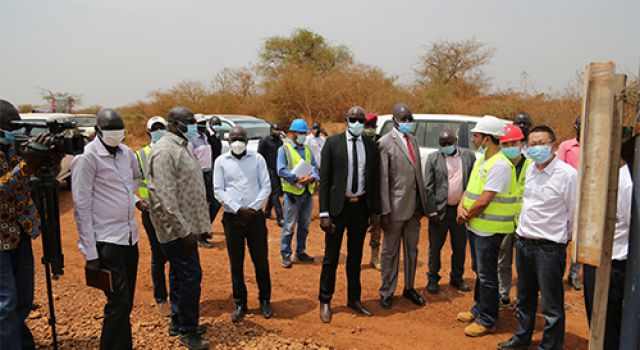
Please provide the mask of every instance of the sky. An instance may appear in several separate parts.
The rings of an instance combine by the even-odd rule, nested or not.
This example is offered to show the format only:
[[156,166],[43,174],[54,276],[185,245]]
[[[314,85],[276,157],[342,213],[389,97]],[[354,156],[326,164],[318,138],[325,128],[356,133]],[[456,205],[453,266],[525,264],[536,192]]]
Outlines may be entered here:
[[82,95],[82,106],[98,105],[116,107],[145,99],[150,91],[169,88],[184,80],[212,81],[216,73],[226,67],[241,67],[257,63],[259,49],[266,38],[279,35],[288,35],[296,28],[307,28],[323,36],[332,43],[349,46],[357,62],[378,66],[404,83],[413,82],[419,58],[431,41],[476,39],[496,49],[495,56],[485,68],[494,89],[524,88],[540,92],[561,91],[576,80],[577,74],[588,62],[615,61],[619,72],[637,75],[640,58],[640,0],[533,0],[525,1],[503,0],[386,0],[350,1],[238,0],[230,1],[178,0],[0,0],[0,97],[15,104],[42,103],[40,88]]

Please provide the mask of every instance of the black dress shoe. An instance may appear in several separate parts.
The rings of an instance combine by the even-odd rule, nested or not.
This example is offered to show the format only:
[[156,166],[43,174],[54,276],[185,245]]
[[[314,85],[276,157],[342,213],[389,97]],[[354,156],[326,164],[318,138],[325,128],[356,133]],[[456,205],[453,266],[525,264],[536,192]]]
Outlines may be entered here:
[[530,344],[529,344],[518,342],[513,338],[509,338],[511,339],[502,342],[498,344],[497,349],[500,350],[524,350],[529,349]]
[[380,300],[380,304],[382,307],[386,309],[390,309],[392,306],[392,298],[391,296],[387,297],[383,297],[381,296]]
[[306,253],[301,253],[296,256],[296,258],[299,262],[306,263],[313,263],[315,262],[315,258],[314,257],[309,255]]
[[202,247],[200,248],[210,249],[214,247],[214,245],[205,238],[207,237],[203,237],[197,241],[198,246]]
[[427,291],[431,294],[437,294],[440,290],[440,288],[437,282],[429,282],[427,286]]
[[237,305],[235,309],[232,314],[232,322],[235,323],[240,322],[248,310],[246,305]]
[[[179,333],[179,327],[178,325],[173,323],[174,322],[170,322],[169,327],[169,336],[177,336]],[[205,325],[198,325],[196,331],[197,335],[202,335],[206,333],[208,327]]]
[[359,301],[349,301],[347,305],[348,307],[357,312],[366,316],[373,316],[373,313],[363,306],[361,302]]
[[332,312],[330,308],[330,303],[321,303],[320,306],[320,318],[322,322],[326,323],[330,323],[332,318]]
[[261,312],[266,319],[272,318],[271,317],[273,313],[272,308],[272,307],[269,301],[267,300],[264,300],[260,301],[260,308]]
[[404,290],[403,293],[403,297],[404,297],[410,300],[415,304],[419,306],[423,306],[427,303],[426,302],[422,296],[414,289],[409,289],[411,290]]
[[181,336],[180,339],[180,343],[186,347],[191,350],[204,350],[209,349],[210,343],[202,338],[200,334],[194,333],[189,333]]
[[472,291],[468,285],[465,281],[461,280],[462,281],[451,281],[450,284],[453,288],[459,291],[466,292]]

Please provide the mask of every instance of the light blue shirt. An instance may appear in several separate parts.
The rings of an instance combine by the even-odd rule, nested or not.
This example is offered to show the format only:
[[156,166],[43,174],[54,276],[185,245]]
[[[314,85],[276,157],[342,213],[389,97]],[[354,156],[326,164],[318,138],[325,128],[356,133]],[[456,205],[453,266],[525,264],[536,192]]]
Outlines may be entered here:
[[[278,150],[277,162],[277,166],[278,176],[291,183],[295,183],[298,177],[292,173],[287,167],[286,157],[284,153],[283,144]],[[312,152],[311,157],[312,159],[311,164],[314,168],[312,176],[313,176],[316,182],[319,182],[320,180],[318,172],[318,168],[314,157]],[[298,146],[289,140],[284,142],[288,142],[293,145],[294,148],[298,153],[303,160],[305,159],[305,146]]]
[[268,170],[264,158],[258,153],[251,151],[247,151],[247,154],[240,159],[228,152],[217,158],[214,166],[213,181],[214,196],[223,205],[225,212],[236,213],[242,207],[248,207],[259,211],[268,198],[271,191],[271,187]]

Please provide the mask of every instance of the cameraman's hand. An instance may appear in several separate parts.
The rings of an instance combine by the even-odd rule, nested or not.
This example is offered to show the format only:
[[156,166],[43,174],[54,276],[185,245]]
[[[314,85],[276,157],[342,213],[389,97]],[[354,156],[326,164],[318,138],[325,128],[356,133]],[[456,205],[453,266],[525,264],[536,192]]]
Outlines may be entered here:
[[[22,146],[23,150],[31,143],[35,143],[38,146],[44,149],[50,150],[52,147],[53,137],[48,133],[42,133],[33,139]],[[25,152],[24,159],[30,168],[35,170],[39,167],[41,160],[42,162],[42,157],[36,155],[29,152]]]
[[100,268],[100,263],[99,259],[96,259],[92,260],[87,260],[85,265],[87,270],[94,271],[94,272],[99,270]]
[[197,244],[196,235],[192,233],[189,234],[189,235],[183,238],[182,237],[183,243],[183,245],[187,253],[192,254],[196,251],[197,247]]

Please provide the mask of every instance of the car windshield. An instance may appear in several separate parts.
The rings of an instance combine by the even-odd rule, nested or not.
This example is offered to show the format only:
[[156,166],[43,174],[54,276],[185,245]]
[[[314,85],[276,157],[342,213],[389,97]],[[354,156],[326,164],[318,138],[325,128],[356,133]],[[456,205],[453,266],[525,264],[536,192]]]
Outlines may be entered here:
[[264,121],[260,120],[239,120],[235,121],[238,126],[242,126],[247,131],[248,139],[260,139],[270,134],[270,124]]
[[[469,136],[467,130],[470,129],[465,122],[457,121],[444,121],[422,120],[416,120],[416,124],[414,134],[416,137],[419,147],[432,148],[439,148],[439,136],[440,132],[446,129],[451,129],[458,138],[458,144],[463,147],[469,147]],[[380,134],[383,135],[390,131],[393,127],[393,121],[387,121],[381,130]]]
[[76,116],[72,118],[69,119],[74,122],[76,122],[77,127],[92,127],[96,125],[96,117],[94,116]]

